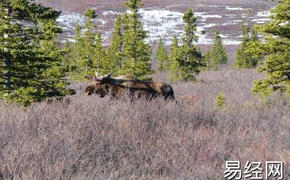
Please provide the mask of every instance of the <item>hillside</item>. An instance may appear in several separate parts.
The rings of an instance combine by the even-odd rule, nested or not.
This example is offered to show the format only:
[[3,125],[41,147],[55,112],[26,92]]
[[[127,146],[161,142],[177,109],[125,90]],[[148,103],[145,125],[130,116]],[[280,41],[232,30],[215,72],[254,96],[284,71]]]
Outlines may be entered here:
[[[140,14],[143,16],[142,20],[144,24],[144,28],[148,31],[148,36],[147,41],[154,45],[159,38],[161,38],[165,41],[165,45],[169,46],[172,40],[172,36],[176,34],[180,38],[183,34],[183,27],[182,16],[184,11],[188,8],[192,8],[195,12],[197,18],[199,41],[197,43],[202,50],[207,48],[212,44],[213,30],[220,30],[224,45],[227,47],[230,62],[232,62],[235,49],[240,42],[241,35],[240,28],[241,21],[247,21],[246,14],[249,13],[250,22],[253,24],[263,24],[269,20],[269,9],[274,5],[268,1],[239,1],[235,0],[233,1],[217,0],[213,1],[207,0],[192,1],[188,0],[174,1],[171,0],[167,1],[153,1],[143,0],[144,8],[140,10]],[[82,14],[86,8],[92,8],[97,12],[98,16],[95,20],[99,30],[102,34],[103,42],[106,46],[109,44],[111,33],[116,16],[120,13],[125,11],[125,9],[122,5],[125,1],[115,0],[108,1],[102,0],[80,1],[52,0],[48,2],[43,0],[42,3],[49,6],[53,7],[62,11],[62,15],[58,19],[59,24],[63,27],[64,32],[61,36],[62,41],[67,40],[72,41],[74,26],[79,23],[82,24],[86,20]]]

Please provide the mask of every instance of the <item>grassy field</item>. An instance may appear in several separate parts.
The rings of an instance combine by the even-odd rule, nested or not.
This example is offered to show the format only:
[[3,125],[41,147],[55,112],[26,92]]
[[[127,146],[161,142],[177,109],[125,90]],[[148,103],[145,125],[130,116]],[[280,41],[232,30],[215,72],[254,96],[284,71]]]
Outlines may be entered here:
[[[67,98],[62,102],[44,103],[37,103],[28,108],[24,108],[2,102],[0,104],[0,178],[9,179],[81,179],[85,180],[90,179],[199,179],[206,180],[223,179],[226,160],[239,160],[244,166],[247,161],[259,161],[276,160],[285,162],[285,177],[290,179],[290,140],[290,101],[277,95],[272,97],[270,103],[262,103],[250,93],[250,89],[254,80],[263,77],[254,70],[235,71],[231,70],[201,72],[196,83],[181,83],[173,84],[177,99],[180,103],[167,103],[159,99],[149,102],[141,100],[132,102],[118,101],[111,101],[93,96],[84,96],[82,92],[87,83],[76,83],[71,86],[77,90],[77,95]],[[213,104],[215,97],[220,91],[224,92],[226,106],[222,109],[217,109]],[[155,80],[165,80],[165,74],[155,74]]]

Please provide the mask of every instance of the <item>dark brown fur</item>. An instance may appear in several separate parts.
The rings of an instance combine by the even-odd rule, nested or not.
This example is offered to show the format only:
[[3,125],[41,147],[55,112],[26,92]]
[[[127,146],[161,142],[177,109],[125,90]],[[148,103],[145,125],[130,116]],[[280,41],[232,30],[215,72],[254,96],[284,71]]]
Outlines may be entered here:
[[[86,88],[85,93],[88,95],[95,93],[103,97],[104,96],[109,94],[113,97],[117,97],[126,93],[123,92],[126,91],[131,95],[137,95],[137,97],[142,96],[158,97],[159,96],[164,97],[164,99],[169,99],[174,100],[174,93],[173,89],[169,84],[160,82],[142,81],[136,79],[132,76],[120,76],[122,77],[115,78],[107,77],[109,78],[104,78],[101,80],[95,80],[94,84],[91,85]],[[109,91],[111,93],[103,93]],[[89,78],[87,79],[91,79],[93,78]]]
[[109,96],[114,99],[117,99],[121,97],[125,97],[127,95],[131,98],[144,98],[148,100],[152,100],[151,99],[162,95],[154,89],[150,88],[139,88],[127,87],[123,85],[118,84],[100,83],[95,83],[91,85],[87,87],[86,86],[85,93],[88,95],[90,95],[94,93],[98,95],[102,98],[108,95]]

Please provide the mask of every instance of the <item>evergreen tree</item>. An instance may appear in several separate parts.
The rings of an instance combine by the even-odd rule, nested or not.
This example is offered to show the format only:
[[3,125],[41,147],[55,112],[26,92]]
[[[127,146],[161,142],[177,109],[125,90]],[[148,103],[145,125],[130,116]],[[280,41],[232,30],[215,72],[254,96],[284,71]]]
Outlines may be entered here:
[[241,28],[243,33],[242,34],[242,42],[240,46],[236,51],[235,56],[235,60],[233,66],[234,69],[239,69],[252,68],[256,67],[258,63],[260,58],[256,58],[246,53],[247,49],[248,49],[249,43],[258,41],[258,39],[257,32],[252,28],[250,37],[249,34],[250,30],[249,25],[245,26],[247,25],[242,24]]
[[112,68],[112,61],[110,61],[107,58],[106,52],[102,45],[102,42],[101,33],[97,33],[95,38],[94,47],[95,52],[93,53],[95,54],[93,62],[93,67],[95,67],[96,71],[101,73],[104,74],[111,72]]
[[196,19],[192,10],[193,9],[188,9],[185,13],[183,17],[183,20],[185,25],[184,29],[185,33],[185,35],[183,38],[183,43],[181,47],[179,48],[178,53],[178,60],[177,58],[178,66],[178,73],[174,79],[179,80],[187,80],[185,81],[191,80],[189,81],[195,80],[195,76],[200,72],[200,68],[205,65],[202,61],[202,55],[199,49],[196,48],[193,43],[197,42],[198,38],[195,33],[196,33]]
[[147,38],[147,32],[143,28],[141,20],[141,16],[137,10],[142,7],[141,0],[129,0],[124,4],[129,8],[130,12],[124,16],[124,22],[123,43],[122,66],[120,74],[130,74],[135,76],[141,79],[150,79],[149,75],[153,74],[152,73],[151,68],[151,47],[145,42],[145,38]]
[[218,108],[220,109],[224,107],[225,105],[225,96],[223,91],[220,91],[218,95],[217,95],[213,104]]
[[157,49],[156,53],[156,57],[158,64],[158,70],[162,72],[163,71],[167,70],[168,68],[168,64],[169,66],[168,60],[169,60],[166,48],[165,48],[161,38],[160,38]]
[[268,24],[262,25],[257,28],[258,31],[266,35],[265,43],[257,42],[250,43],[249,47],[248,52],[253,55],[257,58],[262,56],[264,59],[263,66],[258,70],[266,73],[266,78],[256,82],[252,92],[265,96],[269,95],[274,91],[286,92],[289,96],[290,92],[290,37],[290,33],[289,18],[290,20],[289,12],[290,0],[277,0],[278,3],[272,11],[273,15],[269,17],[272,19]]
[[96,26],[93,21],[97,16],[94,10],[87,9],[84,14],[86,18],[86,22],[83,26],[79,25],[75,27],[75,35],[74,37],[75,43],[73,43],[71,50],[71,77],[74,79],[83,79],[84,76],[88,74],[92,74],[96,71],[102,74],[107,72],[111,70],[109,66],[107,66],[108,62],[108,58],[106,58],[106,54],[101,42],[101,35],[96,32]]
[[216,31],[214,40],[214,44],[211,50],[210,50],[205,54],[205,58],[207,63],[207,68],[210,69],[216,69],[219,64],[226,64],[228,59],[227,56],[226,51],[227,50],[223,47],[221,38],[218,31]]
[[123,42],[123,25],[122,20],[123,22],[121,15],[118,15],[116,20],[114,29],[112,37],[108,51],[108,57],[112,62],[112,70],[113,74],[118,75],[122,68],[122,60]]
[[180,48],[178,44],[178,40],[176,34],[175,36],[174,34],[173,39],[170,49],[169,64],[169,72],[168,79],[171,81],[176,81],[181,79],[181,72],[178,60],[179,60],[179,48]]
[[64,52],[62,57],[63,61],[62,59],[62,65],[65,69],[65,72],[70,72],[71,58],[72,60],[71,53],[71,43],[70,43],[67,41],[66,41],[63,46],[62,49],[63,53]]
[[247,68],[247,56],[245,52],[246,50],[246,46],[249,41],[249,27],[242,24],[241,28],[242,32],[242,41],[240,47],[236,50],[235,55],[235,60],[233,66],[234,69],[242,69]]
[[0,98],[7,99],[26,105],[28,105],[32,102],[41,100],[46,97],[53,96],[61,96],[70,92],[66,88],[67,83],[63,80],[64,72],[60,66],[61,64],[62,51],[59,50],[58,43],[55,34],[61,32],[55,23],[56,18],[59,16],[60,12],[44,7],[39,4],[33,3],[27,0],[1,0],[0,5],[0,58],[3,64],[0,68]]

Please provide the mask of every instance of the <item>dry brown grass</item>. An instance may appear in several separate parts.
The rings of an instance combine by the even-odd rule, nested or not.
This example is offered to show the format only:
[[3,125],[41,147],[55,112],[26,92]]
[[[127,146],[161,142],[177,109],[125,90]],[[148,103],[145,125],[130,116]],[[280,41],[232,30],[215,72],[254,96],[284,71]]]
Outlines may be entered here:
[[[142,101],[127,102],[121,101],[111,101],[94,96],[86,97],[81,92],[86,83],[72,85],[80,92],[75,97],[70,97],[71,103],[53,102],[52,104],[38,103],[26,109],[1,102],[0,107],[0,170],[5,179],[13,178],[18,179],[138,179],[222,179],[226,160],[239,160],[244,164],[247,160],[254,161],[278,160],[286,163],[285,171],[289,179],[290,145],[290,112],[290,101],[277,96],[272,99],[271,103],[266,105],[257,102],[256,98],[252,96],[249,90],[252,85],[252,80],[261,77],[251,69],[245,71],[219,71],[202,73],[195,84],[187,83],[174,84],[177,99],[182,104],[166,103],[160,100],[150,102]],[[222,90],[226,95],[226,108],[219,110],[211,105],[215,96]]]

